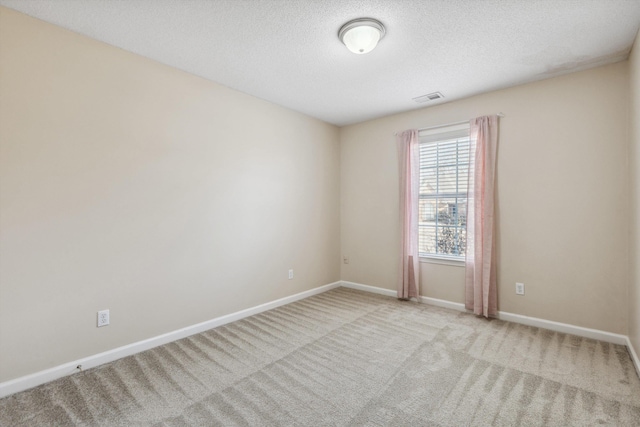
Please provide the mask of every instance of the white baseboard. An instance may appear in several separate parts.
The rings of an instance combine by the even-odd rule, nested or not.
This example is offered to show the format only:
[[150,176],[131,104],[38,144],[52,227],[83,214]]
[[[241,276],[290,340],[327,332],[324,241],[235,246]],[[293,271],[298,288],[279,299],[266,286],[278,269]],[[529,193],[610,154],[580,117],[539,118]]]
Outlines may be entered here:
[[329,284],[240,311],[154,337],[70,362],[25,376],[0,383],[0,398],[31,388],[77,372],[78,365],[82,365],[82,371],[171,342],[235,321],[330,290],[339,287],[342,282],[335,282]]
[[460,303],[453,302],[445,300],[428,297],[422,296],[420,298],[420,302],[430,305],[454,310],[462,312],[467,312],[464,304]]
[[[353,282],[345,281],[341,281],[340,283],[342,287],[359,290],[382,295],[394,297],[397,297],[397,291],[373,286]],[[435,306],[461,311],[466,311],[463,304],[453,302],[429,297],[421,296],[419,302]]]
[[532,317],[500,311],[497,316],[499,319],[515,323],[542,328],[558,332],[565,333],[601,341],[622,345],[626,345],[628,338],[624,335],[593,329]]
[[626,345],[636,369],[636,371],[639,377],[640,377],[640,358],[639,358],[629,337],[626,337]]
[[353,282],[344,281],[339,282],[342,287],[364,291],[368,292],[387,296],[396,297],[398,293],[394,290],[393,290],[366,285]]
[[[78,364],[85,370],[183,338],[290,303],[340,287],[344,287],[392,297],[397,295],[396,291],[347,281],[339,281],[230,314],[111,350],[63,364],[49,369],[8,381],[0,383],[0,398],[31,388],[77,372]],[[616,344],[626,345],[640,377],[640,360],[628,337],[603,331],[500,311],[497,317],[503,320],[599,340]],[[418,301],[427,304],[463,312],[467,311],[463,304],[439,299],[421,296]]]
[[[628,347],[639,373],[640,373],[640,363],[636,354],[627,336],[594,329],[587,328],[553,321],[500,311],[497,317],[502,320],[550,330],[598,340],[615,344],[624,345]],[[463,312],[470,312],[465,309],[464,304],[429,297],[421,296],[418,301],[427,304]],[[356,289],[383,295],[393,296],[397,295],[396,291],[362,284],[342,281],[341,285],[348,288]]]

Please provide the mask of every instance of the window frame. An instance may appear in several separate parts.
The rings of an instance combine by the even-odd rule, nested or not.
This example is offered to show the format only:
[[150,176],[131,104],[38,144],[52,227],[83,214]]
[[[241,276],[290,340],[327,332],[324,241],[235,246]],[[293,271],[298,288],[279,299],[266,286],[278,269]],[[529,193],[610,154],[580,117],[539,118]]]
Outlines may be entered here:
[[[473,161],[470,134],[470,127],[468,122],[458,124],[440,126],[424,129],[419,132],[419,139],[420,149],[424,145],[435,144],[446,141],[456,139],[461,141],[456,141],[456,190],[459,190],[459,186],[460,172],[458,168],[461,164],[457,151],[460,144],[466,140],[468,147],[468,153],[467,174]],[[465,254],[459,255],[453,255],[438,253],[419,252],[420,262],[436,264],[452,265],[457,266],[464,266],[465,260]],[[436,200],[444,198],[459,198],[463,197],[467,199],[469,191],[464,192],[457,191],[450,193],[435,193],[432,195],[419,194],[419,200],[429,199]],[[437,232],[439,226],[436,213],[436,221],[433,226]],[[422,157],[422,151],[420,150],[420,159],[421,171],[424,159]],[[440,163],[436,162],[436,171]],[[420,231],[418,238],[420,249]],[[468,182],[468,174],[464,179]],[[466,233],[466,222],[464,228]],[[461,228],[456,225],[455,228]]]

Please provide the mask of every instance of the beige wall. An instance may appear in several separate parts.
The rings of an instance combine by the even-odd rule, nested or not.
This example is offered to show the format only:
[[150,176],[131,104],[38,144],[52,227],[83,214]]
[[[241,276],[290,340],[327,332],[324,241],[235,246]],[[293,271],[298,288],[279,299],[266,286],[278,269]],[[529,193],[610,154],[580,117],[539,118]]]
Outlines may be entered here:
[[[341,128],[341,230],[342,254],[350,258],[350,263],[342,265],[342,279],[395,290],[399,236],[397,158],[394,137],[396,131],[454,122],[481,115],[503,112],[507,115],[501,120],[497,175],[498,215],[499,310],[623,334],[627,333],[628,248],[628,201],[627,136],[628,63],[620,63],[489,93],[458,101]],[[421,268],[421,294],[463,303],[463,267],[422,263]],[[515,296],[515,282],[525,282],[526,296]]]
[[631,192],[630,203],[631,207],[630,226],[630,277],[629,300],[629,336],[636,352],[640,357],[640,33],[638,33],[629,62],[630,66],[630,138],[630,153],[629,151]]
[[[339,280],[339,147],[336,127],[0,7],[0,381],[4,381]],[[110,308],[111,326],[97,329],[96,310]],[[287,268],[295,269],[295,279],[287,280]]]

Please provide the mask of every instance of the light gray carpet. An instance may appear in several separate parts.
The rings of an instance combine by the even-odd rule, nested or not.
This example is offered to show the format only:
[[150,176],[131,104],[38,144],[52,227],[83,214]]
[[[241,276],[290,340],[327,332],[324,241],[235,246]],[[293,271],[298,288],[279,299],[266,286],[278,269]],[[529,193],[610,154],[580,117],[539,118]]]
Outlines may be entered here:
[[625,347],[497,320],[489,321],[467,314],[341,288],[126,358],[0,400],[0,426],[77,425],[236,426],[332,426],[355,425],[386,426],[537,426],[601,425],[640,426],[640,382]]

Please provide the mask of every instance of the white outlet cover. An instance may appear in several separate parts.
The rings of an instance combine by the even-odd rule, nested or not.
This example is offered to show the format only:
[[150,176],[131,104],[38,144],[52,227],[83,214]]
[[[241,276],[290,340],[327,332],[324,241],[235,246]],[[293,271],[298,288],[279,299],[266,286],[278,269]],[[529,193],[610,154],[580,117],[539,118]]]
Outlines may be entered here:
[[100,327],[109,325],[110,318],[109,313],[109,309],[105,310],[98,311],[97,318],[97,327]]
[[525,288],[523,283],[516,283],[516,294],[519,295],[524,295],[525,293]]

